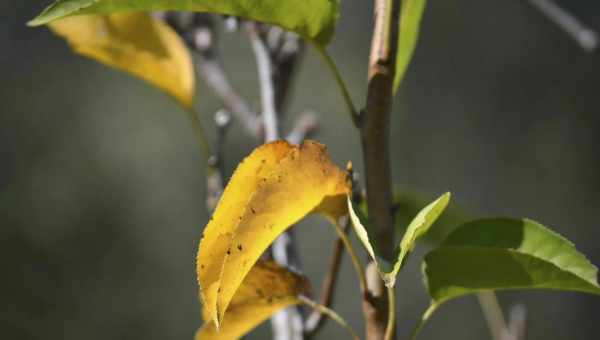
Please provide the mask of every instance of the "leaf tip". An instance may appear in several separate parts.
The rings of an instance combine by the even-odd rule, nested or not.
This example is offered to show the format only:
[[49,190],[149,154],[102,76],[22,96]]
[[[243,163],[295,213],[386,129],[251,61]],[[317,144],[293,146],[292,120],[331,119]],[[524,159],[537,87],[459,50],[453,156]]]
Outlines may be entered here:
[[47,22],[42,16],[38,16],[33,19],[29,20],[26,24],[26,26],[31,27],[38,27],[43,25],[47,23]]

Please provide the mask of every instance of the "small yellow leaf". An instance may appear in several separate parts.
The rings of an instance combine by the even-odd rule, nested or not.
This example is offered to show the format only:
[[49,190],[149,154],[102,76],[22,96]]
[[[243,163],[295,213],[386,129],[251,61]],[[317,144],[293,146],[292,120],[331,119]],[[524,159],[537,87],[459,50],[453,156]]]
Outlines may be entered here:
[[215,339],[224,340],[237,339],[250,331],[279,310],[300,303],[298,295],[310,292],[309,283],[304,277],[293,273],[274,263],[259,260],[250,271],[233,297],[230,303],[227,314],[224,318],[218,331],[214,323],[210,321],[210,316],[205,316],[206,323],[198,330],[195,340],[208,340]]
[[[323,213],[334,219],[340,213],[339,208],[345,201],[345,196],[351,189],[345,172],[332,163],[323,145],[312,141],[307,141],[299,147],[280,140],[258,148],[239,165],[226,188],[211,220],[205,228],[197,258],[197,270],[203,304],[209,320],[214,320],[218,326],[236,291],[250,269],[272,242],[289,227],[311,212]],[[332,203],[338,199],[342,203]]]
[[195,78],[192,60],[186,45],[172,29],[164,23],[151,17],[147,14],[139,12],[130,12],[105,15],[88,15],[68,17],[52,22],[48,24],[52,31],[67,40],[73,51],[107,65],[128,72],[142,79],[164,91],[175,98],[187,109],[192,108],[195,91]]

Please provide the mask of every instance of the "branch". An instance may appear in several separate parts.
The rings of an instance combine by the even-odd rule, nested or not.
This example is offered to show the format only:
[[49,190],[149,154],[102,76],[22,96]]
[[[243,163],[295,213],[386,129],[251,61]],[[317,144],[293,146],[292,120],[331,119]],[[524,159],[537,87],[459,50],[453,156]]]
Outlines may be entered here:
[[[273,51],[274,68],[273,79],[275,86],[276,111],[281,115],[285,110],[291,90],[292,82],[297,71],[299,62],[304,55],[305,43],[303,39],[298,35],[294,33],[284,31],[279,40],[281,41],[279,45],[275,45]],[[276,32],[280,28],[274,27],[270,31]]]
[[295,123],[292,130],[289,133],[286,139],[290,143],[298,145],[316,131],[318,127],[318,123],[316,114],[311,111],[306,111],[302,113]]
[[529,0],[530,4],[535,7],[543,14],[563,30],[583,48],[587,52],[593,52],[599,46],[598,33],[581,22],[573,15],[562,8],[552,0]]
[[276,108],[275,92],[273,78],[273,63],[266,44],[259,32],[259,24],[252,22],[247,24],[247,29],[250,40],[256,59],[259,81],[261,92],[261,97],[263,122],[265,130],[265,142],[275,141],[279,138],[278,123]]
[[498,299],[493,291],[485,291],[477,294],[477,298],[482,309],[482,311],[489,329],[493,340],[508,340],[505,336],[508,332],[508,328],[499,303]]
[[509,335],[505,340],[525,340],[526,327],[527,311],[524,305],[521,304],[517,304],[510,309],[509,314],[509,323],[508,327]]
[[[389,152],[390,116],[393,99],[393,83],[396,65],[397,39],[399,23],[400,0],[374,0],[374,14],[375,24],[372,39],[368,78],[368,87],[366,107],[360,118],[360,129],[366,178],[367,201],[369,209],[369,222],[377,229],[378,237],[377,241],[385,257],[391,258],[394,250],[393,220],[391,194],[392,185]],[[382,281],[376,273],[376,269],[372,269],[367,276],[370,294],[366,295],[363,301],[363,308],[367,321],[367,339],[371,340],[384,338],[387,326],[388,297]],[[374,268],[371,264],[368,268]]]
[[256,114],[244,99],[232,86],[226,73],[223,68],[218,52],[217,45],[218,40],[212,15],[203,13],[195,14],[197,22],[191,40],[191,44],[198,53],[200,57],[199,69],[207,83],[221,100],[226,109],[233,113],[251,135],[256,138],[260,135],[260,123]]
[[[341,238],[336,238],[332,247],[332,253],[330,261],[329,269],[321,285],[320,298],[320,304],[329,307],[333,304],[334,292],[343,255],[344,244]],[[310,336],[316,333],[324,324],[326,320],[323,314],[319,310],[315,310],[307,317],[305,324],[305,333]],[[344,227],[344,232],[347,232],[349,224]]]

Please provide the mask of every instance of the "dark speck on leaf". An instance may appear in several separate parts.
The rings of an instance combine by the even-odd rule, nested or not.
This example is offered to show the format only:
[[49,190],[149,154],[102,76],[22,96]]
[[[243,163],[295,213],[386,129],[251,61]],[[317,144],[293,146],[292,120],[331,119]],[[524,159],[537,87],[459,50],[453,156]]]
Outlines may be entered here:
[[239,251],[243,251],[241,250],[243,249],[241,244],[240,243],[237,247]]
[[230,255],[231,253],[230,249],[228,249],[226,253],[228,254],[226,255]]

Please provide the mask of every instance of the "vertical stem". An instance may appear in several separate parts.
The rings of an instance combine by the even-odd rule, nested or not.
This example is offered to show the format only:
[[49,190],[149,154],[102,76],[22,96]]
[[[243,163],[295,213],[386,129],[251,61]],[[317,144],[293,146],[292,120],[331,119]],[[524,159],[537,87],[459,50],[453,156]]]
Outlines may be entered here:
[[[368,77],[368,91],[365,111],[361,115],[361,137],[366,175],[366,181],[367,199],[370,223],[377,228],[379,246],[387,258],[391,258],[394,249],[393,224],[391,193],[392,188],[389,152],[390,116],[393,100],[393,83],[396,64],[397,40],[399,22],[400,0],[374,0],[374,26],[370,57]],[[363,307],[367,320],[367,339],[383,339],[387,328],[387,317],[386,313],[388,296],[381,279],[377,277],[370,288],[371,296],[366,296],[363,303]]]
[[279,139],[278,126],[278,119],[276,109],[275,91],[272,77],[273,73],[272,66],[272,61],[266,45],[259,34],[256,24],[251,24],[249,29],[250,39],[256,58],[260,86],[261,88],[261,100],[263,112],[262,111],[265,133],[265,142],[271,142]]
[[508,329],[501,307],[497,298],[493,291],[486,291],[476,294],[481,307],[493,340],[501,340],[505,339],[505,335],[508,331]]

